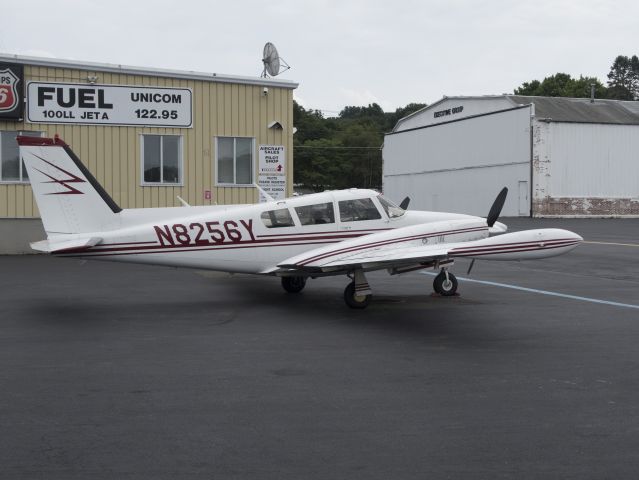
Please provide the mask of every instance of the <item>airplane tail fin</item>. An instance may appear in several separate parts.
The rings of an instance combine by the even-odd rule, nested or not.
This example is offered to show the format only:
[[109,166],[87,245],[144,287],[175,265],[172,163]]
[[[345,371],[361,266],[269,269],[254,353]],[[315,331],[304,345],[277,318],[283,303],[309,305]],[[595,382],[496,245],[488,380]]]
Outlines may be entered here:
[[26,167],[34,194],[47,235],[89,233],[117,228],[118,214],[122,210],[107,193],[69,147],[56,135],[54,139],[34,137],[16,137],[20,148],[20,155]]

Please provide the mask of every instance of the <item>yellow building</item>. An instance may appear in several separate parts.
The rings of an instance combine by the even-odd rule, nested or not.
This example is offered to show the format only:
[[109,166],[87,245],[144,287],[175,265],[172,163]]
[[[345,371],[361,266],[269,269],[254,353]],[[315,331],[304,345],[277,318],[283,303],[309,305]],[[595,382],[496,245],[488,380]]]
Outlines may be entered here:
[[145,68],[0,54],[0,253],[29,252],[28,242],[44,238],[29,181],[19,159],[15,137],[18,133],[51,137],[57,134],[72,148],[121,208],[180,206],[178,195],[191,205],[254,203],[260,200],[254,184],[258,184],[276,199],[291,195],[293,187],[293,91],[298,84],[284,80]]

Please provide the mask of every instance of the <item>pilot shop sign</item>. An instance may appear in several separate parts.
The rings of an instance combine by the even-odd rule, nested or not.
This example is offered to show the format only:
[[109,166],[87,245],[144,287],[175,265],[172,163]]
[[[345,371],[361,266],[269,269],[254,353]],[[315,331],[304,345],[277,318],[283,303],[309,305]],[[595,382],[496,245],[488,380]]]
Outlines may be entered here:
[[129,86],[29,82],[27,88],[27,120],[32,123],[86,124],[99,125],[136,125],[187,128],[192,126],[192,97],[190,89],[178,88],[164,88]]
[[[259,145],[258,152],[259,163],[258,178],[258,185],[272,197],[276,200],[280,200],[286,198],[286,164],[285,147],[281,145]],[[260,202],[265,202],[266,198],[260,194]]]

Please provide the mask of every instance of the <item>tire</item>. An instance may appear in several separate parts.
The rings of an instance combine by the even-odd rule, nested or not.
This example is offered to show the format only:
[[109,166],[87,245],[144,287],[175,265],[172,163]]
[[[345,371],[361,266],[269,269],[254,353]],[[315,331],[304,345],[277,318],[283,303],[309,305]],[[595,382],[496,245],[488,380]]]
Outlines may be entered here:
[[286,292],[291,293],[298,293],[302,291],[305,287],[306,282],[306,278],[301,276],[287,276],[281,278],[282,287]]
[[371,294],[358,296],[355,293],[355,283],[351,281],[347,286],[344,291],[344,298],[345,302],[350,308],[357,309],[363,309],[367,307],[371,300],[372,296]]
[[433,282],[433,287],[435,292],[443,296],[452,296],[456,294],[458,286],[458,282],[456,278],[452,273],[448,272],[448,282],[446,279],[446,275],[442,270],[435,278]]

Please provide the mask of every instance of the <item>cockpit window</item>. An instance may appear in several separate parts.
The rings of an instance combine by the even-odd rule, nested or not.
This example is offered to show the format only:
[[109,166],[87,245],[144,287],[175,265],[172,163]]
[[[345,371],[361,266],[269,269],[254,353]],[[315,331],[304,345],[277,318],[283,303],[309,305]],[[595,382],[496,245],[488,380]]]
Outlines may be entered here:
[[360,199],[339,201],[340,220],[343,222],[371,220],[381,219],[381,215],[370,198],[364,198]]
[[397,218],[402,216],[406,211],[399,207],[389,200],[384,197],[383,195],[379,195],[377,198],[387,214],[389,218]]
[[273,210],[262,212],[261,217],[260,215],[261,220],[267,228],[289,227],[294,226],[293,219],[287,207],[281,209]]
[[295,207],[295,210],[302,225],[330,224],[335,222],[333,203],[325,203],[305,206]]

